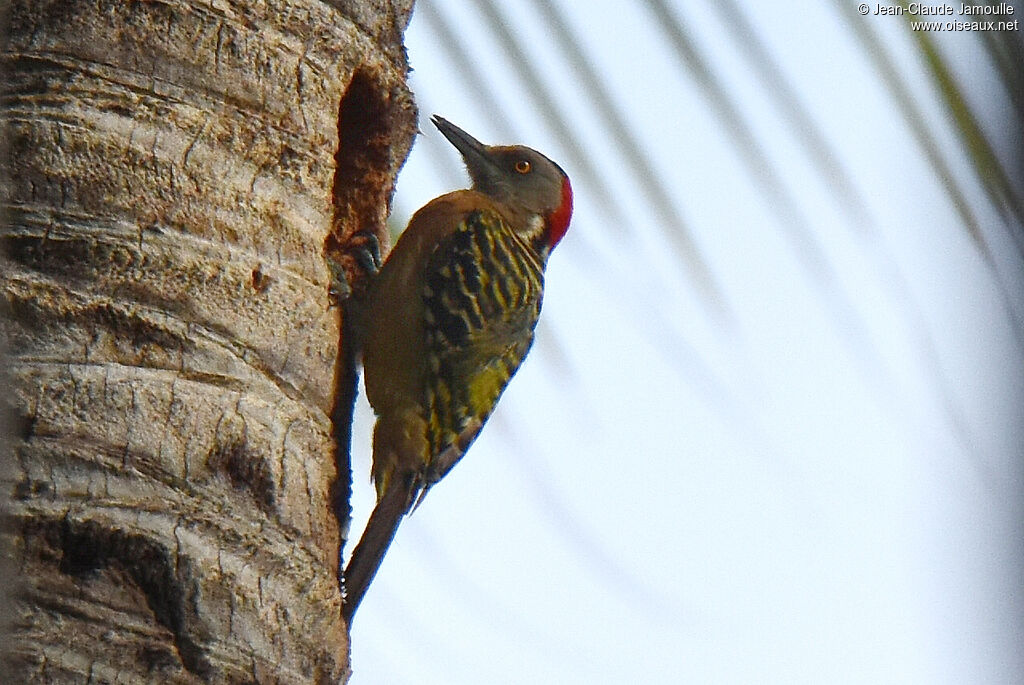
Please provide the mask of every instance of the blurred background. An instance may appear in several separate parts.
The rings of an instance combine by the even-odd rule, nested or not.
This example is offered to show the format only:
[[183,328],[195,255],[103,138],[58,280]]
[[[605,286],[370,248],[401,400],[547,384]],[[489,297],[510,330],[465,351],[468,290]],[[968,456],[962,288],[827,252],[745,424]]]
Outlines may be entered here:
[[[459,0],[419,0],[406,37],[423,132],[399,181],[393,219],[396,233],[429,198],[469,184],[457,153],[427,121],[436,112],[488,143],[526,143],[556,160],[573,179],[576,209],[570,231],[549,261],[544,309],[534,349],[471,452],[402,527],[358,615],[352,637],[353,685],[384,683],[1024,683],[1024,144],[1024,49],[1021,2],[1002,3],[1005,14],[936,16],[863,15],[854,0],[768,2],[749,0]],[[354,441],[356,535],[374,503],[368,479],[372,415],[361,398]],[[913,30],[913,20],[1017,22],[1005,30]]]

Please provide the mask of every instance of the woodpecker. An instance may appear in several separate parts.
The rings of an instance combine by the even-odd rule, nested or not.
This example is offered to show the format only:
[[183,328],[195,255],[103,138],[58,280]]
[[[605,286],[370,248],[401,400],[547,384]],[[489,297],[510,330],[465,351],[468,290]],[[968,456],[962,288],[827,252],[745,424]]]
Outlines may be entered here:
[[542,301],[544,273],[549,254],[567,232],[572,212],[572,191],[568,177],[560,167],[541,153],[524,146],[487,146],[438,115],[431,121],[460,153],[473,183],[471,189],[452,192],[434,199],[415,213],[370,287],[364,312],[362,355],[366,395],[377,417],[374,430],[372,474],[378,501],[344,574],[345,588],[344,618],[350,623],[403,518],[421,502],[429,489],[449,472],[472,444],[532,345]]

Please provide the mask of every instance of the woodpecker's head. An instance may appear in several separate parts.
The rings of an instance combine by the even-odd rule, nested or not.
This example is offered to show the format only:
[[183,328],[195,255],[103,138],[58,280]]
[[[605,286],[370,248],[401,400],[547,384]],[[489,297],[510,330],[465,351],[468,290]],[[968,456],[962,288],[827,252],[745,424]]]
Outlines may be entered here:
[[432,120],[441,133],[459,150],[472,180],[474,189],[506,205],[523,218],[523,229],[532,243],[540,242],[546,253],[559,242],[567,231],[572,211],[572,191],[568,177],[560,167],[541,153],[524,146],[486,146],[458,127],[439,116],[435,115]]

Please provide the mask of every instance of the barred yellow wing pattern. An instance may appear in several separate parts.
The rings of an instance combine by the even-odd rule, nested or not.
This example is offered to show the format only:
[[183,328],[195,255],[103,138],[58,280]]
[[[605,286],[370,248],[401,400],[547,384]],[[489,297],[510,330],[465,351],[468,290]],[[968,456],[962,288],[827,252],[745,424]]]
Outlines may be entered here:
[[423,294],[429,371],[433,381],[426,386],[427,429],[430,452],[424,473],[423,493],[450,470],[474,440],[530,348],[541,307],[543,283],[543,264],[535,251],[492,210],[470,212],[457,230],[438,244],[429,259]]

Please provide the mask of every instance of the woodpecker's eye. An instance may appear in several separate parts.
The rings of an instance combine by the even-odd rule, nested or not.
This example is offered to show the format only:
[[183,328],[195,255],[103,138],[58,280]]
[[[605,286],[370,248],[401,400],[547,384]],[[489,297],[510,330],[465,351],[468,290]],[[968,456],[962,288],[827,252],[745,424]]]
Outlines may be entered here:
[[515,163],[514,168],[517,173],[524,174],[531,172],[531,165],[529,161],[525,160],[520,160]]

